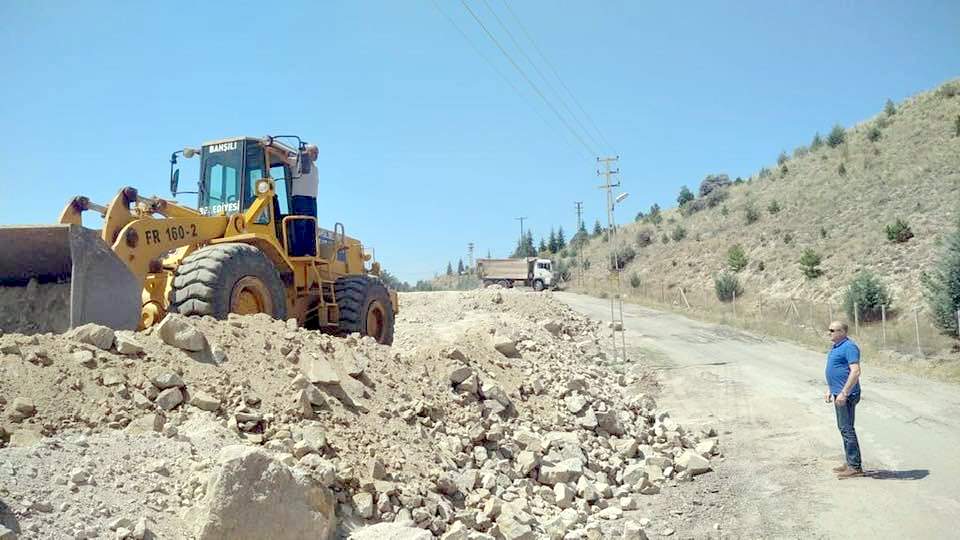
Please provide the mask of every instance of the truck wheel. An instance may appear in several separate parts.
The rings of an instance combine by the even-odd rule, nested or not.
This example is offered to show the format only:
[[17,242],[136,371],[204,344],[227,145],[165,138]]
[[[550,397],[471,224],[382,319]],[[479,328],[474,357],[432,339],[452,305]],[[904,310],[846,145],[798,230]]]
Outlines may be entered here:
[[339,329],[346,334],[356,332],[364,336],[373,337],[379,344],[392,345],[394,333],[394,313],[392,303],[386,287],[381,280],[368,276],[356,275],[341,277],[335,281],[335,294],[340,316]]
[[498,283],[504,288],[511,288],[512,286],[512,281],[508,280],[502,280]]
[[533,286],[534,290],[538,292],[539,292],[543,291],[545,287],[543,281],[541,280],[535,280]]
[[240,243],[229,243],[203,247],[185,258],[175,272],[171,291],[169,311],[187,316],[196,315],[208,315],[218,319],[226,319],[229,313],[248,314],[264,313],[281,320],[286,318],[286,302],[284,285],[275,267],[262,251],[251,245]]

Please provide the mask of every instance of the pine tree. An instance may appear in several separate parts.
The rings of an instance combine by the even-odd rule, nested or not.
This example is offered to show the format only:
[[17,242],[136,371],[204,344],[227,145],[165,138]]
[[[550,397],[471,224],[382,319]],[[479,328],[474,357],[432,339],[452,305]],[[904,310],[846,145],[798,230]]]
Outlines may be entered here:
[[595,222],[593,233],[594,236],[598,236],[603,233],[603,228],[602,228],[598,219]]
[[560,226],[557,233],[557,241],[558,251],[563,250],[566,246],[566,240],[564,236],[563,228]]
[[555,231],[551,228],[547,245],[547,247],[551,253],[555,253],[559,251]]
[[448,261],[448,263],[446,271],[446,275],[448,275],[448,276],[453,274],[452,264]]
[[460,258],[458,264],[458,269],[457,271],[459,275],[463,274],[465,270],[464,264],[462,258]]
[[682,206],[688,202],[693,200],[695,197],[692,193],[687,186],[683,186],[677,198],[678,206]]
[[492,257],[490,250],[488,248],[487,258],[489,259],[493,258]]
[[546,252],[549,248],[543,237],[541,237],[539,245],[539,251],[537,252],[541,253]]
[[536,256],[537,252],[535,248],[532,231],[528,230],[526,234],[525,244],[524,251],[524,256],[529,257]]

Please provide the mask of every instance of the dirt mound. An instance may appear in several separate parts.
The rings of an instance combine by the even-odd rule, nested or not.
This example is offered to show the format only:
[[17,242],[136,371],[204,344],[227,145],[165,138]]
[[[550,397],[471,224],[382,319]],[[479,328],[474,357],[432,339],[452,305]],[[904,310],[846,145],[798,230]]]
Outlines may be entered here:
[[331,494],[340,536],[377,522],[395,522],[454,538],[522,538],[621,534],[623,513],[666,486],[707,471],[717,448],[715,434],[686,432],[634,386],[644,375],[636,368],[630,375],[606,363],[602,325],[575,313],[546,294],[483,290],[463,292],[403,294],[394,347],[382,347],[368,338],[326,336],[260,315],[219,320],[172,317],[163,328],[133,334],[89,326],[64,335],[0,335],[0,435],[8,446],[0,451],[9,474],[0,471],[0,522],[24,535],[51,538],[101,534],[113,529],[132,535],[139,520],[161,537],[182,537],[206,523],[191,507],[210,504],[208,487],[219,469],[218,454],[225,447],[242,443],[263,448],[279,466],[290,468]]

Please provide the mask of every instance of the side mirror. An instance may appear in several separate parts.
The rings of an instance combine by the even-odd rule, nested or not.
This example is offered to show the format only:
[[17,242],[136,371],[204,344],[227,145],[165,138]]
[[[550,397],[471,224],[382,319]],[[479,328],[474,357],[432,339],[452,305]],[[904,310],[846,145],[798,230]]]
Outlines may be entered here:
[[301,152],[299,156],[300,165],[299,169],[300,174],[309,174],[311,171],[311,161],[309,157],[305,152]]
[[170,190],[174,198],[177,194],[179,178],[179,174],[180,170],[176,169],[171,175],[170,184]]

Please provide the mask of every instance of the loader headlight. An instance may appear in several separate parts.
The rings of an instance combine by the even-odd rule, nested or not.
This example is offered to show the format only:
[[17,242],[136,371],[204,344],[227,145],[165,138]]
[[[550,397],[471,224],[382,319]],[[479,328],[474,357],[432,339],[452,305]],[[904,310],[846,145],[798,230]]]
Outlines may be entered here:
[[256,183],[256,189],[258,194],[263,194],[268,192],[271,188],[270,183],[266,180],[262,180]]

